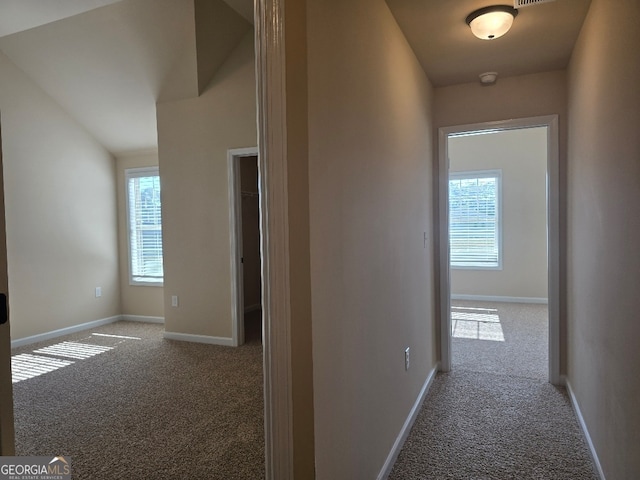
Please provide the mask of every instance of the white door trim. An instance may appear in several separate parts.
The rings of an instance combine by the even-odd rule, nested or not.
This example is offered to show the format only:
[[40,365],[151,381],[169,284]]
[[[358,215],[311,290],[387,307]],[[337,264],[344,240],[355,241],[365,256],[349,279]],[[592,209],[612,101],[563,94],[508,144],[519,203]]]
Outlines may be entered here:
[[15,456],[15,438],[11,365],[11,356],[9,300],[7,265],[6,233],[5,214],[2,150],[2,140],[0,131],[0,292],[6,295],[7,322],[0,326],[0,456]]
[[244,344],[245,339],[244,324],[244,303],[243,280],[243,270],[242,259],[243,255],[242,208],[240,176],[240,160],[245,157],[258,156],[258,147],[247,148],[229,149],[227,154],[228,160],[228,172],[230,228],[230,244],[232,311],[232,346],[238,346]]
[[262,281],[265,425],[265,462],[267,480],[293,480],[293,435],[291,370],[290,305],[288,200],[287,179],[286,74],[284,18],[284,0],[255,0],[255,41],[258,111],[258,131],[260,187]]
[[487,130],[503,130],[543,126],[548,127],[547,150],[547,205],[548,225],[547,234],[548,256],[548,297],[549,319],[549,382],[558,385],[562,383],[560,368],[560,271],[559,267],[560,257],[560,210],[559,201],[560,193],[559,182],[559,131],[557,115],[535,117],[439,128],[439,159],[438,168],[439,192],[438,196],[439,228],[439,265],[440,309],[441,321],[440,325],[441,369],[448,372],[451,368],[451,338],[449,248],[448,202],[448,175],[449,167],[447,141],[450,134]]

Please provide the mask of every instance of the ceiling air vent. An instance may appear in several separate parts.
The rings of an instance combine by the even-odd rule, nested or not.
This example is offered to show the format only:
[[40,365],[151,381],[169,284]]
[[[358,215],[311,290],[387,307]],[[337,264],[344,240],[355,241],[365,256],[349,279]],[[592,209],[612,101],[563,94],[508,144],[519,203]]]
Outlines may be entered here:
[[530,6],[538,4],[552,2],[556,0],[514,0],[514,8],[517,8],[516,9]]

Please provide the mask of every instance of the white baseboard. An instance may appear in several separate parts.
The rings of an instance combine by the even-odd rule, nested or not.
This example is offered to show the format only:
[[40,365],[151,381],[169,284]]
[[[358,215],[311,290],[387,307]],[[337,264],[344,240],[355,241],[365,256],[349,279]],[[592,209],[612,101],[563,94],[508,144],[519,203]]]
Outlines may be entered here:
[[122,319],[121,315],[114,316],[84,323],[44,333],[18,339],[11,341],[11,348],[19,347],[39,342],[48,340],[65,335],[77,332],[116,322]]
[[451,300],[460,300],[479,301],[494,302],[517,303],[547,304],[548,304],[548,298],[528,297],[495,296],[474,295],[458,294],[451,294]]
[[440,366],[438,362],[429,373],[421,390],[403,426],[394,443],[380,472],[377,477],[377,480],[383,480],[387,479],[408,436],[420,410],[431,385]]
[[189,342],[198,343],[227,346],[233,346],[233,339],[228,337],[217,337],[211,336],[170,332],[165,331],[163,335],[165,339]]
[[147,316],[137,315],[133,315],[123,314],[121,317],[122,320],[127,321],[150,323],[164,324],[165,322],[164,317]]
[[253,305],[245,306],[244,309],[244,313],[249,313],[254,311],[261,310],[262,308],[261,304],[255,304]]
[[588,445],[590,452],[598,473],[600,479],[605,480],[605,476],[595,448],[590,436],[588,429],[573,391],[569,382],[565,381],[566,386],[571,402],[579,423]]

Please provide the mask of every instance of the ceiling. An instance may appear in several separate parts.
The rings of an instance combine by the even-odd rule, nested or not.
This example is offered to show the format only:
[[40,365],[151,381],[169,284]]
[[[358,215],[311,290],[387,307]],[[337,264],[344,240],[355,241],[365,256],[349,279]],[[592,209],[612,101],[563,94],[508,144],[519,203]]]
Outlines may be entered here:
[[[115,154],[152,148],[157,144],[155,105],[161,84],[188,41],[190,21],[189,10],[181,8],[181,2],[162,0],[136,0],[136,2],[121,2],[0,38],[0,49],[43,90],[76,119],[106,148]],[[153,25],[148,22],[147,9],[156,2],[162,14],[155,12]]]
[[254,23],[254,4],[253,0],[224,0],[230,6],[245,19],[252,24]]
[[[206,0],[197,27],[194,21],[194,0],[0,0],[0,32],[14,32],[0,38],[0,50],[42,89],[78,121],[99,142],[115,156],[157,148],[156,102],[198,95],[204,88],[197,82],[209,79],[251,26],[222,0]],[[197,65],[195,29],[200,26],[205,33],[216,31],[222,35],[206,37],[207,46],[201,50],[198,44],[198,58],[206,57],[209,72],[195,74]]]
[[510,31],[503,37],[490,41],[477,39],[471,32],[465,21],[468,14],[479,8],[499,4],[514,4],[508,0],[385,0],[433,85],[437,87],[477,81],[479,73],[495,71],[502,77],[563,69],[567,66],[574,45],[589,7],[590,0],[559,0],[520,8]]
[[0,0],[0,37],[8,35],[33,28],[76,15],[100,7],[120,1],[119,0],[6,0]]
[[[214,10],[218,23],[205,24],[204,33],[218,27],[225,37],[232,23],[240,21],[250,29],[253,16],[253,0],[183,0],[0,0],[0,50],[93,135],[106,148],[116,155],[157,148],[155,107],[157,100],[167,100],[166,85],[172,82],[171,74],[193,54],[194,2],[204,1],[203,5],[220,4]],[[494,4],[494,0],[385,0],[434,87],[477,81],[480,73],[496,70],[503,77],[565,68],[589,6],[591,0],[558,0],[520,9],[512,28],[504,37],[491,41],[479,40],[473,36],[465,22],[465,17],[475,9]],[[238,41],[234,38],[226,42],[219,37],[208,58],[224,59]],[[232,12],[220,15],[221,8]]]
[[[23,31],[77,15],[104,6],[116,3],[123,0],[0,0],[0,37]],[[253,0],[224,0],[227,4],[253,25]]]

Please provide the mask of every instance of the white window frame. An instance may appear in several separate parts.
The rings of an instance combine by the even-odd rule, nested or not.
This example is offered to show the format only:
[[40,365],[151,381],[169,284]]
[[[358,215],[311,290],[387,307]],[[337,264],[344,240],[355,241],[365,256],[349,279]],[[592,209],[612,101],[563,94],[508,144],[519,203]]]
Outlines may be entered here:
[[131,220],[130,203],[129,180],[135,178],[158,176],[159,178],[159,166],[153,166],[149,167],[130,168],[125,170],[125,198],[126,220],[127,244],[128,258],[129,284],[133,286],[163,286],[164,282],[164,271],[162,279],[154,280],[149,279],[145,280],[138,280],[133,276],[132,261],[131,236]]
[[497,265],[454,265],[452,260],[450,260],[450,268],[457,270],[503,270],[503,246],[502,193],[502,169],[487,170],[463,171],[449,173],[449,182],[452,180],[473,179],[486,178],[496,178],[496,216],[497,242],[498,252]]

